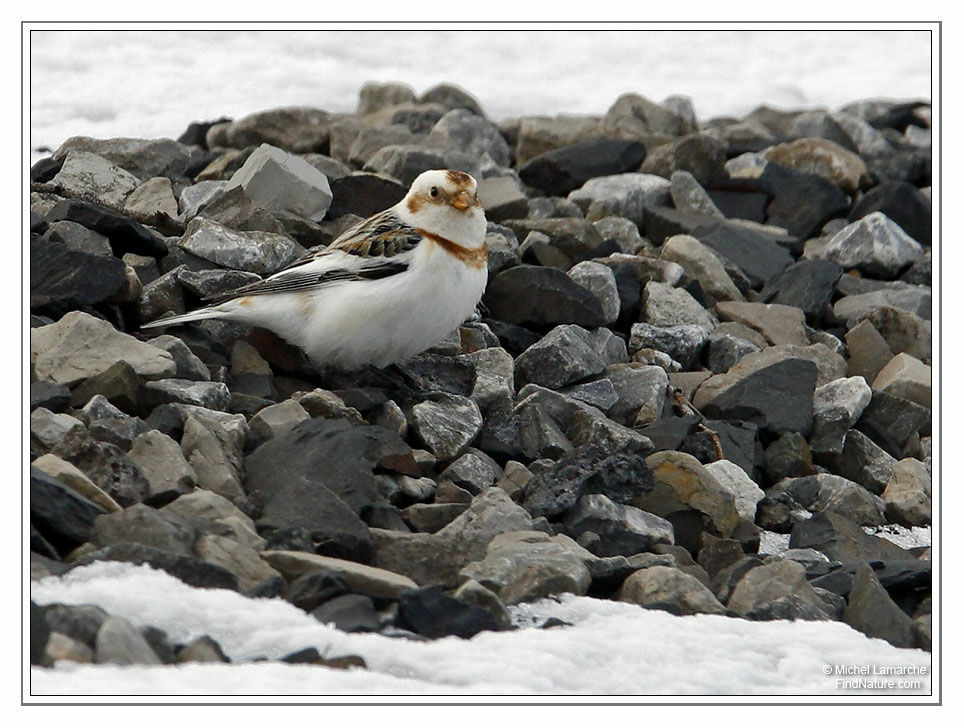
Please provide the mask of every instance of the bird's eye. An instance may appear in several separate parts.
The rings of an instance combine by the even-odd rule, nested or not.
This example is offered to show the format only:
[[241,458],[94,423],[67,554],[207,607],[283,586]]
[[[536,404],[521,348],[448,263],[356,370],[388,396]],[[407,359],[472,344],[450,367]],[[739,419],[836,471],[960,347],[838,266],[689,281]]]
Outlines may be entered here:
[[434,186],[430,188],[430,194],[433,198],[438,197],[439,193],[439,191],[438,187]]

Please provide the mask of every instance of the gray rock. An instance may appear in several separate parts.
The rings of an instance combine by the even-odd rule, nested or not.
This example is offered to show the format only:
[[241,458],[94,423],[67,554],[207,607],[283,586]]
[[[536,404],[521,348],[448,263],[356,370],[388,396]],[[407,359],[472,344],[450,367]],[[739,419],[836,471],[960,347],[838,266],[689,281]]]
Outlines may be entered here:
[[739,301],[721,301],[714,307],[722,320],[739,322],[761,332],[769,343],[776,345],[783,344],[791,344],[806,346],[810,343],[805,328],[805,317],[803,311],[796,307],[776,304],[751,303]]
[[180,338],[165,334],[148,340],[148,343],[170,353],[175,362],[176,368],[174,376],[179,379],[185,379],[199,381],[211,381],[211,374],[208,368],[190,349]]
[[718,374],[725,373],[745,356],[752,353],[761,351],[759,346],[741,337],[725,331],[714,331],[706,338],[706,363],[711,372]]
[[682,267],[688,279],[699,282],[702,289],[717,301],[743,301],[744,297],[726,271],[723,263],[715,252],[690,235],[674,235],[665,241],[660,249],[660,258],[677,263]]
[[680,108],[677,100],[667,99],[668,103],[658,104],[639,94],[629,93],[620,96],[613,104],[607,112],[605,119],[607,127],[634,136],[649,134],[659,134],[671,136],[678,136],[695,131],[696,127],[689,108]]
[[420,104],[433,103],[439,104],[449,109],[464,109],[483,117],[482,108],[477,100],[463,88],[451,83],[440,83],[425,91],[418,99]]
[[265,561],[251,545],[240,543],[235,539],[212,533],[200,535],[194,547],[196,555],[205,562],[219,566],[236,576],[239,589],[245,592],[253,591],[266,580],[279,576],[278,572]]
[[89,479],[81,470],[72,464],[53,454],[48,453],[32,461],[31,465],[46,473],[74,492],[92,502],[108,513],[121,510],[120,506],[106,493]]
[[141,292],[137,299],[137,315],[139,320],[144,323],[152,321],[169,312],[177,314],[186,312],[186,308],[182,289],[179,279],[181,273],[187,269],[183,264],[160,276],[143,287]]
[[887,154],[892,153],[893,149],[880,132],[858,116],[841,111],[831,112],[824,110],[815,110],[802,113],[796,116],[789,131],[790,138],[813,137],[829,139],[852,151],[862,155]]
[[685,290],[655,281],[649,281],[645,286],[643,294],[640,320],[656,326],[667,327],[691,324],[698,326],[708,333],[712,331],[718,323],[715,316],[706,310]]
[[545,116],[527,116],[515,121],[513,132],[517,139],[515,153],[517,166],[522,166],[532,158],[557,148],[565,147],[588,139],[602,137],[603,133],[600,129],[599,119],[594,117],[569,115],[558,115],[553,117]]
[[104,621],[97,633],[95,644],[95,661],[99,664],[140,665],[159,665],[163,663],[141,633],[128,620],[115,616],[109,616]]
[[796,523],[793,527],[789,544],[790,548],[813,548],[827,555],[830,560],[845,563],[865,561],[893,559],[902,560],[912,558],[907,551],[888,540],[868,534],[857,524],[836,513],[830,512],[818,512],[810,519]]
[[589,222],[579,217],[561,217],[552,212],[554,216],[504,220],[504,224],[511,229],[522,242],[518,253],[527,261],[535,261],[542,265],[566,270],[578,262],[592,258],[609,251],[597,229]]
[[609,417],[618,423],[630,426],[635,426],[654,422],[661,417],[666,395],[668,380],[665,370],[657,366],[631,364],[626,366],[617,367],[607,371],[604,378],[612,383],[619,398],[608,412]]
[[907,399],[930,409],[932,400],[931,385],[932,378],[931,367],[907,353],[900,353],[893,357],[878,373],[873,382],[872,387],[875,392],[884,392]]
[[288,431],[301,422],[310,418],[310,416],[303,406],[294,400],[290,399],[283,402],[266,407],[258,412],[249,422],[249,434],[247,445],[251,450],[266,441],[278,435]]
[[927,365],[931,362],[932,348],[931,323],[911,313],[891,307],[879,307],[864,315],[864,319],[874,326],[894,353],[905,353],[917,358]]
[[336,558],[303,552],[276,550],[262,552],[262,556],[267,563],[283,575],[286,581],[290,582],[306,574],[322,569],[329,571],[336,576],[353,592],[383,599],[397,599],[407,591],[417,588],[418,584],[402,574],[385,569]]
[[631,354],[645,348],[655,349],[668,355],[685,369],[690,369],[696,362],[707,338],[707,332],[703,327],[693,324],[661,327],[646,323],[634,323],[631,328],[628,349]]
[[178,208],[180,212],[180,219],[187,222],[194,217],[210,202],[220,195],[228,182],[224,180],[205,180],[186,187],[181,191],[178,200]]
[[359,92],[359,99],[355,114],[361,116],[391,107],[416,101],[416,95],[409,85],[396,82],[389,82],[385,83],[369,81],[362,86]]
[[497,594],[502,602],[510,605],[534,600],[561,593],[585,594],[591,581],[591,576],[582,558],[568,545],[539,532],[523,531],[496,536],[489,545],[484,559],[469,564],[460,571],[460,578],[473,580]]
[[767,618],[766,609],[781,600],[790,600],[788,617],[800,619],[829,619],[825,604],[806,579],[806,571],[802,565],[792,560],[783,560],[753,568],[738,582],[727,603],[728,607],[739,614],[751,618]]
[[179,444],[166,435],[156,430],[151,430],[137,436],[128,455],[139,467],[148,481],[150,488],[148,500],[154,503],[166,503],[183,494],[189,493],[197,486],[197,476],[182,454]]
[[493,487],[476,496],[467,511],[436,533],[432,534],[403,533],[374,528],[370,529],[375,548],[372,565],[408,576],[421,586],[437,585],[445,589],[456,586],[461,582],[459,571],[471,562],[483,559],[489,542],[501,532],[530,530],[532,521],[528,513],[513,502],[501,488]]
[[363,167],[363,171],[381,174],[397,180],[405,187],[409,187],[417,176],[423,172],[433,169],[456,169],[478,176],[479,159],[459,150],[447,149],[432,149],[410,144],[394,144],[383,147]]
[[447,147],[463,151],[475,157],[479,157],[486,152],[499,166],[508,167],[510,162],[510,150],[498,127],[480,115],[464,108],[455,108],[444,115],[432,129],[426,140],[426,145]]
[[188,291],[200,298],[212,297],[257,281],[262,279],[258,274],[242,271],[219,269],[193,271],[182,267],[178,275],[178,282]]
[[862,525],[881,525],[885,523],[884,513],[885,505],[884,501],[858,484],[843,477],[826,473],[786,479],[773,486],[768,492],[773,493],[786,492],[796,501],[812,512],[833,512]]
[[923,248],[901,228],[878,210],[848,225],[833,236],[821,255],[846,268],[856,268],[870,275],[891,278],[923,255]]
[[586,532],[590,532],[596,536],[589,550],[598,556],[630,555],[649,550],[657,543],[673,544],[673,527],[668,521],[638,508],[613,502],[602,493],[583,495],[572,510],[566,516],[564,523],[567,534],[580,541]]
[[141,376],[147,379],[155,379],[172,376],[176,370],[174,360],[168,352],[140,341],[129,335],[119,332],[107,322],[80,311],[71,311],[55,323],[30,329],[31,364],[36,377],[71,386],[103,372],[119,360],[124,360]]
[[889,517],[906,526],[925,526],[931,524],[931,474],[929,468],[921,461],[911,458],[906,458],[899,461],[894,468],[881,497],[886,502],[886,512]]
[[490,311],[493,318],[510,323],[523,325],[550,326],[569,323],[587,327],[605,326],[606,317],[599,299],[590,291],[574,282],[564,271],[548,267],[529,265],[517,265],[501,272],[490,281],[483,301]]
[[124,205],[125,212],[131,215],[139,215],[149,217],[158,214],[165,215],[172,219],[176,219],[178,215],[178,205],[174,197],[171,182],[167,177],[152,177],[137,187],[127,198]]
[[109,240],[106,236],[77,223],[67,220],[49,222],[44,236],[51,241],[62,243],[70,250],[109,256],[113,255]]
[[208,416],[201,414],[188,414],[185,419],[181,445],[182,452],[197,476],[198,487],[211,491],[229,500],[234,500],[244,495],[241,485],[241,450],[240,445],[222,424]]
[[697,131],[651,149],[640,167],[640,172],[657,175],[669,179],[678,169],[690,172],[699,183],[705,184],[722,175],[723,166],[726,161],[726,142],[717,134]]
[[725,217],[693,175],[689,172],[678,168],[671,174],[671,195],[675,208],[687,212],[693,212],[723,218]]
[[725,614],[725,609],[708,588],[697,579],[677,568],[665,566],[654,566],[638,570],[627,578],[619,590],[618,600],[638,604],[647,608],[664,610],[679,615],[706,614]]
[[612,382],[607,379],[601,379],[571,386],[559,391],[563,394],[597,408],[605,413],[618,401],[619,396]]
[[656,482],[668,486],[679,502],[703,513],[708,516],[722,537],[729,538],[740,521],[741,516],[736,506],[736,500],[732,494],[722,486],[715,476],[694,457],[686,453],[671,451],[660,451],[646,457],[646,464],[651,470]]
[[99,155],[83,151],[69,151],[65,155],[61,169],[51,180],[51,184],[57,185],[71,196],[97,200],[106,205],[116,207],[123,207],[125,200],[142,181],[138,178]]
[[265,542],[256,532],[254,521],[226,498],[211,491],[198,489],[177,498],[160,509],[171,512],[188,521],[197,520],[211,521],[224,527],[226,533],[239,543],[259,551],[264,548]]
[[91,543],[99,547],[105,547],[120,543],[136,543],[170,553],[185,556],[194,556],[193,548],[198,533],[189,522],[172,512],[159,510],[139,503],[127,507],[120,511],[101,516],[94,520],[90,535]]
[[706,469],[712,474],[723,489],[733,495],[736,509],[741,518],[751,522],[755,520],[757,504],[765,496],[764,492],[747,474],[741,467],[726,459],[705,464]]
[[571,279],[591,292],[599,299],[607,325],[614,323],[620,314],[620,299],[615,277],[612,269],[603,264],[592,261],[581,261],[568,270],[568,274]]
[[185,170],[194,157],[194,151],[186,145],[168,138],[142,139],[126,138],[97,139],[79,136],[68,139],[52,155],[54,159],[62,159],[69,151],[82,151],[97,154],[142,180],[158,177],[174,179],[184,176]]
[[[316,151],[326,148],[329,138],[331,118],[328,112],[316,108],[288,106],[254,113],[229,123],[224,131],[226,145],[240,149],[266,143],[297,153]],[[208,141],[208,147],[217,146],[211,144],[210,137]]]
[[810,440],[810,449],[815,452],[839,454],[843,449],[847,431],[851,429],[871,400],[872,392],[863,377],[855,376],[835,380],[815,389],[813,402],[814,412],[814,425]]
[[205,663],[229,663],[230,659],[224,654],[217,642],[205,635],[195,639],[177,651],[176,664],[183,664],[192,662]]
[[638,226],[627,218],[614,215],[611,215],[592,222],[594,226],[600,234],[605,242],[611,241],[617,245],[620,251],[625,254],[634,255],[646,246],[646,242],[640,235]]
[[465,453],[454,461],[440,473],[438,479],[440,483],[447,482],[453,484],[466,491],[471,495],[476,495],[493,485],[502,476],[502,468],[491,458],[481,451],[476,450]]
[[500,347],[490,347],[464,355],[475,366],[476,378],[470,397],[483,409],[495,401],[503,401],[511,398],[515,391],[514,378],[514,368],[515,364],[510,354]]
[[495,620],[500,629],[510,629],[512,625],[511,616],[498,596],[492,591],[471,578],[453,592],[452,596],[466,604],[480,607],[488,612]]
[[890,478],[897,461],[859,430],[849,430],[846,435],[842,452],[833,458],[832,465],[834,472],[858,483],[871,492],[880,495]]
[[482,425],[482,417],[478,405],[470,398],[442,392],[438,392],[428,399],[413,406],[409,417],[410,425],[421,440],[435,456],[441,460],[452,460],[464,451],[480,432]]
[[230,401],[230,392],[225,384],[221,382],[197,381],[170,378],[151,382],[147,382],[144,387],[145,395],[153,405],[175,403],[190,404],[214,410],[226,410]]
[[907,648],[915,646],[913,622],[890,597],[875,576],[870,564],[861,564],[855,574],[853,583],[848,598],[848,602],[842,617],[843,621],[868,636],[884,639],[894,646]]
[[586,210],[595,203],[600,203],[611,214],[629,219],[638,226],[642,226],[646,208],[658,205],[667,205],[670,201],[670,180],[651,174],[625,173],[591,179],[578,189],[569,194],[567,198]]
[[37,442],[45,451],[52,448],[58,443],[71,431],[83,432],[84,424],[76,418],[64,413],[54,413],[44,407],[38,407],[30,413],[30,429],[31,443]]
[[855,295],[848,295],[836,302],[833,307],[833,319],[849,327],[878,308],[888,307],[909,312],[925,320],[930,320],[932,307],[931,286],[908,286],[906,287],[875,290]]
[[295,242],[283,235],[258,231],[240,232],[232,230],[210,219],[199,217],[193,219],[188,225],[178,244],[184,250],[223,267],[251,272],[262,276],[271,275],[297,259],[301,249]]
[[859,156],[828,139],[812,138],[801,138],[788,143],[776,145],[762,150],[761,154],[767,160],[801,172],[818,175],[839,186],[852,195],[861,188],[869,186],[870,176],[866,166]]
[[848,362],[847,375],[852,376],[862,376],[868,383],[873,382],[880,370],[893,358],[894,352],[872,323],[864,319],[846,332],[845,336],[848,349]]
[[694,394],[693,404],[707,416],[725,418],[729,412],[740,412],[740,420],[753,422],[777,434],[787,431],[808,433],[812,424],[813,391],[817,383],[817,367],[813,362],[787,355],[777,347],[771,347],[761,352],[748,354],[742,358],[724,374],[717,374],[703,382]]
[[562,325],[554,328],[543,338],[531,346],[517,358],[514,377],[519,384],[534,383],[554,389],[570,384],[602,372],[607,364],[600,346],[601,334],[607,333],[600,329],[592,332],[575,325]]

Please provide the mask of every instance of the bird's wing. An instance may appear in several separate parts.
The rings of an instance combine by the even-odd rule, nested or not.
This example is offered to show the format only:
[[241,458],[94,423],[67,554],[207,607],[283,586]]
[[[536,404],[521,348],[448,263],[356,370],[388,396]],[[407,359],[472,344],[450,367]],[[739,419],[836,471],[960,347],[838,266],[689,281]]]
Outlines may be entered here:
[[387,210],[363,221],[350,228],[324,249],[302,258],[266,279],[211,297],[211,303],[219,303],[238,297],[307,290],[339,282],[350,281],[375,280],[404,272],[410,264],[412,253],[423,237],[415,228],[404,223],[391,211]]

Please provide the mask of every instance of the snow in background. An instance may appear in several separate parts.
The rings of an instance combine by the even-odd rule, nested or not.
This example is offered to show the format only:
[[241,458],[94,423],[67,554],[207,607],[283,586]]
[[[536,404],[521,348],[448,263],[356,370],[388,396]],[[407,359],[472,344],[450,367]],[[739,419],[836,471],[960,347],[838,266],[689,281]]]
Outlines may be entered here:
[[[311,645],[329,657],[352,654],[363,656],[369,669],[344,670],[269,662],[238,665],[193,664],[157,667],[92,666],[60,662],[54,669],[31,668],[31,695],[260,695],[343,696],[363,694],[392,695],[822,695],[849,698],[929,694],[931,655],[921,650],[898,649],[879,639],[870,639],[840,622],[758,622],[707,615],[680,617],[628,604],[569,595],[511,609],[518,631],[481,633],[468,641],[453,637],[420,643],[373,634],[348,634],[326,626],[282,599],[251,599],[229,590],[196,589],[147,566],[100,562],[31,584],[31,598],[38,603],[95,604],[140,626],[152,625],[164,630],[172,641],[183,643],[206,634],[214,638],[232,660],[273,659]],[[927,667],[919,688],[882,692],[840,689],[837,676],[826,674],[828,665]],[[544,629],[526,628],[553,616],[571,625]]]
[[341,29],[316,31],[56,31],[34,30],[30,37],[30,146],[55,148],[69,136],[175,138],[193,121],[233,117],[284,105],[309,105],[336,112],[353,112],[361,85],[367,81],[404,81],[420,94],[439,82],[454,82],[473,94],[491,119],[534,114],[603,114],[622,93],[636,92],[658,101],[672,94],[692,97],[699,118],[744,114],[763,103],[785,108],[836,107],[864,98],[930,99],[931,34],[923,30],[749,30],[567,31],[495,30],[366,31]]

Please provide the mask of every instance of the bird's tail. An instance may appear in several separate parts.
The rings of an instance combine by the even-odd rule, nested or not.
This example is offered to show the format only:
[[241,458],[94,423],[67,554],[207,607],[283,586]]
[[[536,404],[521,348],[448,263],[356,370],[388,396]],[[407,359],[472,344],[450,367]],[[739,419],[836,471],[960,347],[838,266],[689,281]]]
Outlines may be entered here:
[[208,307],[191,312],[160,319],[141,325],[140,329],[145,329],[163,327],[212,318],[227,318],[226,312],[215,307]]

